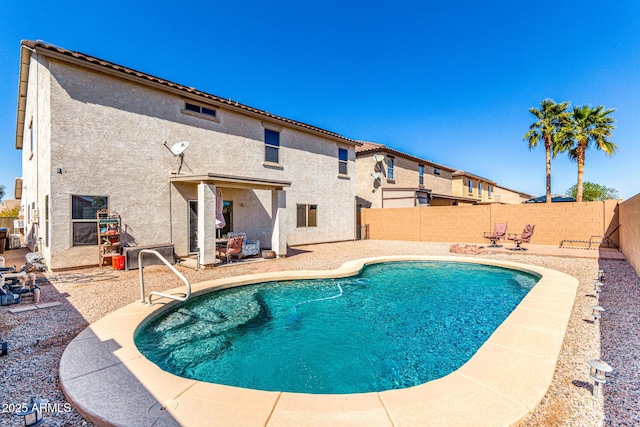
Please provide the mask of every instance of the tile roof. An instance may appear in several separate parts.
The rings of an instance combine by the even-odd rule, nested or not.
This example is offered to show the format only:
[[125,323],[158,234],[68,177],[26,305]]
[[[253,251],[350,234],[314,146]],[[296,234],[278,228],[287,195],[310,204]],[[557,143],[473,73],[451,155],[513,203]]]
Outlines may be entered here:
[[453,172],[456,169],[427,160],[408,154],[386,146],[385,145],[376,143],[359,140],[360,146],[356,146],[356,155],[361,154],[377,152],[385,152],[406,158],[415,161],[419,163],[423,163],[431,165],[441,169],[448,170]]
[[496,185],[496,182],[492,180],[473,174],[462,170],[457,170],[451,175],[456,176],[466,176],[472,178],[474,178],[481,181],[484,181],[491,184]]
[[41,41],[22,40],[21,45],[34,50],[39,49],[83,62],[138,79],[144,82],[154,83],[161,86],[181,91],[187,94],[205,98],[223,106],[228,106],[235,110],[239,110],[255,114],[281,122],[348,142],[357,146],[359,143],[353,139],[347,138],[339,134],[304,123],[283,117],[233,101],[186,86],[157,77],[79,52],[66,49]]

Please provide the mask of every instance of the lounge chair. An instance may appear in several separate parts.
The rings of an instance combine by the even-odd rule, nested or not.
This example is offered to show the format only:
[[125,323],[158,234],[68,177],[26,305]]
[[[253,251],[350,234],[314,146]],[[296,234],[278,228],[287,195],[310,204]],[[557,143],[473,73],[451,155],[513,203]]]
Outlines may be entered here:
[[508,248],[511,250],[528,250],[520,246],[523,243],[530,243],[531,236],[534,234],[535,225],[527,224],[524,228],[522,234],[519,235],[514,233],[509,233],[507,239],[512,241],[517,245],[513,248]]
[[233,256],[240,258],[242,257],[242,253],[243,237],[241,236],[232,236],[228,238],[226,247],[218,249],[219,253],[226,257],[227,263],[230,263]]
[[507,227],[507,223],[495,223],[493,232],[484,232],[484,238],[491,240],[491,245],[488,245],[488,247],[502,247],[502,245],[498,245],[496,241],[504,241],[506,236]]
[[247,240],[246,233],[242,232],[229,232],[227,237],[240,236],[243,238],[242,251],[242,258],[256,255],[260,253],[260,240]]
[[592,245],[594,249],[601,245],[606,244],[608,247],[611,246],[615,247],[619,252],[621,250],[616,243],[610,238],[619,228],[622,224],[618,224],[608,235],[603,236],[597,235],[593,235],[587,240],[576,240],[566,239],[561,241],[559,247],[562,248],[565,243],[583,243],[589,245],[585,249],[592,249]]

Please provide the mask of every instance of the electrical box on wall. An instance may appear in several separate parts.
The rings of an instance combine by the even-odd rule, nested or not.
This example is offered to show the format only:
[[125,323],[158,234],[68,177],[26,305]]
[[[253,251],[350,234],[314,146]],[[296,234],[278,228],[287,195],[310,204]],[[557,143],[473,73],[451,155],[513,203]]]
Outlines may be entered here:
[[38,224],[39,222],[39,214],[38,209],[33,209],[32,212],[32,221],[34,224]]

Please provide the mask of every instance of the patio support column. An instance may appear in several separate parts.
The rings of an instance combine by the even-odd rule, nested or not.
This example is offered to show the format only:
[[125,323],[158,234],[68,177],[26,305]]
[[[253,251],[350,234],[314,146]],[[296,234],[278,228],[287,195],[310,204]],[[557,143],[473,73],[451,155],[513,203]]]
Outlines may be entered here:
[[286,194],[284,190],[272,190],[272,225],[271,248],[276,254],[278,256],[286,256],[287,251],[286,234]]
[[198,210],[197,241],[200,257],[200,264],[205,265],[214,264],[215,260],[215,249],[216,231],[215,226],[216,204],[216,186],[202,183],[198,184]]

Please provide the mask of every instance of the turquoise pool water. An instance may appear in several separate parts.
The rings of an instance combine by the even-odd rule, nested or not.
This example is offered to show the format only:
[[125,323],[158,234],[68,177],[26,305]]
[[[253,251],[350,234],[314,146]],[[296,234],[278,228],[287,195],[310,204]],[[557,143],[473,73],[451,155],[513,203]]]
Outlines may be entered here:
[[254,389],[311,393],[356,393],[405,388],[442,377],[462,366],[506,318],[538,280],[538,276],[514,270],[477,264],[430,262],[393,262],[368,266],[357,276],[341,279],[284,281],[239,287],[212,293],[189,301],[157,317],[145,325],[135,337],[136,345],[147,358],[165,370],[180,376],[210,382]]

